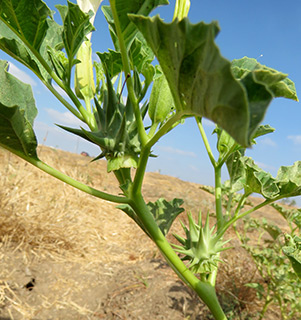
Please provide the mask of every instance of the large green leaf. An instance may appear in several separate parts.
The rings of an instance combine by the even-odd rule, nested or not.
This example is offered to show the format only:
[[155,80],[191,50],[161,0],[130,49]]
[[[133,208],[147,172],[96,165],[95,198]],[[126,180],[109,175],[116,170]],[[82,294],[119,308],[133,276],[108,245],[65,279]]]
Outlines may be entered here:
[[224,129],[241,145],[245,147],[251,145],[252,137],[264,116],[267,108],[273,97],[282,96],[292,98],[283,88],[286,82],[285,75],[268,68],[260,68],[242,75],[238,72],[232,72],[235,66],[221,56],[219,50],[213,41],[219,32],[217,23],[206,24],[202,22],[192,25],[187,18],[180,21],[176,20],[168,24],[157,16],[152,18],[135,15],[130,15],[130,19],[135,23],[149,44],[157,58],[167,79],[174,98],[177,110],[185,115],[205,117],[210,119]]
[[52,12],[43,1],[39,0],[2,0],[0,8],[0,18],[9,28],[15,32],[22,41],[29,44],[38,51],[44,38],[48,27],[46,19],[50,16],[52,16]]
[[177,111],[190,115],[205,117],[211,119],[228,132],[242,145],[249,145],[251,132],[249,132],[249,113],[246,93],[242,85],[238,83],[232,75],[230,62],[221,56],[214,40],[219,30],[217,23],[206,24],[202,22],[197,24],[191,24],[187,18],[180,21],[176,20],[169,24],[164,23],[158,16],[151,18],[131,15],[130,17],[140,30],[155,54],[167,79],[174,98]]
[[11,151],[25,156],[31,158],[37,158],[36,150],[37,146],[37,141],[32,127],[34,119],[37,113],[37,111],[31,88],[29,85],[25,84],[7,72],[8,65],[6,61],[0,60],[0,145],[5,148]]
[[[116,9],[118,16],[121,29],[124,40],[128,49],[137,35],[138,31],[129,18],[127,14],[139,14],[147,16],[152,10],[161,5],[165,5],[169,4],[169,0],[116,0]],[[110,27],[110,32],[116,49],[119,50],[119,45],[117,39],[117,35],[114,21],[112,13],[110,6],[102,6],[102,10],[108,23]]]
[[35,55],[39,55],[49,64],[49,57],[47,51],[48,46],[52,48],[61,47],[62,40],[61,35],[61,28],[52,18],[50,9],[46,6],[44,2],[35,0],[37,1],[2,1],[0,9],[0,49],[2,50],[26,66],[39,76],[50,82],[50,77]]

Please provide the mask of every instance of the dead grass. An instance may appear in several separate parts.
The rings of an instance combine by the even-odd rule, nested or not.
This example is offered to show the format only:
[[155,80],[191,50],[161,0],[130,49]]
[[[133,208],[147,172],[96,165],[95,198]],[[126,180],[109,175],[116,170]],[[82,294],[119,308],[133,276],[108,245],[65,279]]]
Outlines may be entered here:
[[[47,314],[47,310],[53,313],[53,319],[57,319],[53,310],[66,310],[77,315],[78,319],[99,319],[103,308],[99,303],[92,308],[85,303],[94,297],[89,297],[89,291],[98,276],[101,280],[114,276],[116,266],[129,266],[160,257],[155,247],[132,221],[112,204],[85,194],[49,176],[4,150],[0,149],[0,258],[2,267],[0,269],[0,317],[2,307],[11,319],[44,319],[36,316]],[[41,159],[72,177],[101,190],[116,194],[120,193],[113,176],[106,173],[106,163],[101,161],[91,163],[88,158],[40,146],[39,153]],[[163,196],[169,200],[174,197],[185,198],[186,209],[197,213],[200,208],[205,212],[212,210],[213,206],[212,197],[201,190],[198,185],[153,173],[149,173],[146,178],[144,192],[148,200],[153,201]],[[252,309],[255,292],[242,285],[248,282],[255,269],[251,262],[239,255],[244,253],[235,250],[226,257],[228,264],[222,267],[220,281],[218,285],[223,292],[229,292],[247,308]],[[20,296],[21,281],[29,281],[39,271],[34,268],[43,268],[44,274],[49,273],[55,281],[48,283],[46,288],[41,288],[33,304],[29,295]],[[172,231],[178,233],[183,232],[178,221],[173,227]],[[153,279],[153,275],[147,274],[138,281],[140,289],[142,279]],[[233,266],[237,266],[237,260],[243,261],[243,265],[233,272]],[[74,276],[78,270],[82,271],[81,275],[87,279],[78,279]],[[80,303],[80,297],[87,294],[87,300]],[[175,281],[174,273],[169,273],[169,277]]]

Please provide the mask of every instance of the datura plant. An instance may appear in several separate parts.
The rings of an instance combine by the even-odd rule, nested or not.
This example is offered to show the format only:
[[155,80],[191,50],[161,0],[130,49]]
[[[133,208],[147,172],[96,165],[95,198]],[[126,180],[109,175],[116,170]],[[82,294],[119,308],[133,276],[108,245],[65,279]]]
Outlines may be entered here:
[[[121,194],[112,194],[99,190],[75,180],[40,160],[37,151],[37,141],[33,126],[37,111],[31,87],[9,73],[8,62],[0,60],[0,146],[56,178],[86,193],[118,204],[118,208],[130,217],[157,246],[162,255],[184,283],[194,290],[211,311],[215,319],[227,319],[218,300],[215,285],[226,244],[223,238],[228,229],[240,219],[252,212],[283,198],[301,195],[301,160],[290,166],[280,168],[276,177],[258,167],[251,158],[244,155],[247,148],[255,144],[257,138],[275,131],[268,125],[262,125],[266,110],[274,98],[281,97],[298,101],[294,83],[283,73],[261,64],[253,58],[244,57],[230,62],[222,56],[214,40],[220,31],[218,22],[192,24],[187,17],[190,6],[190,0],[177,0],[172,21],[167,23],[158,15],[151,17],[150,13],[159,6],[168,5],[168,0],[110,0],[107,5],[101,5],[102,1],[84,0],[55,5],[62,23],[55,21],[52,12],[42,0],[1,0],[0,5],[0,49],[32,71],[65,108],[83,123],[80,128],[59,127],[96,145],[99,149],[99,155],[94,160],[106,158],[108,170],[115,175]],[[215,174],[213,193],[215,197],[215,212],[208,213],[204,224],[200,213],[197,223],[188,213],[189,227],[183,225],[185,236],[175,235],[176,243],[170,243],[166,236],[173,222],[182,211],[183,200],[179,199],[168,201],[162,198],[153,203],[146,203],[141,189],[148,161],[155,143],[189,117],[195,119]],[[93,36],[95,15],[100,6],[107,23],[114,48],[104,52],[96,52],[100,60],[92,62],[92,42],[102,41],[101,37]],[[283,251],[289,258],[294,269],[300,277],[300,237],[296,235],[286,241]],[[216,123],[217,150],[218,158],[214,157],[202,123],[204,117]],[[247,198],[254,193],[261,194],[262,203],[248,209],[243,208]],[[229,173],[229,181],[221,183],[221,169],[225,166]],[[146,125],[145,116],[152,121],[150,125]],[[58,87],[66,94],[61,94]]]

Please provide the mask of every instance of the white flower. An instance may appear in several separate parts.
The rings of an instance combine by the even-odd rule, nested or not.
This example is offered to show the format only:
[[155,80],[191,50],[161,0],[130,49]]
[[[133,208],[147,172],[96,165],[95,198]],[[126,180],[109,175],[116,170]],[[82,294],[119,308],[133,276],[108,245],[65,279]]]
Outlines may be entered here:
[[87,13],[91,10],[92,10],[94,14],[90,19],[91,24],[95,23],[94,22],[95,16],[98,9],[102,1],[103,0],[77,0],[77,3],[80,8],[83,12]]

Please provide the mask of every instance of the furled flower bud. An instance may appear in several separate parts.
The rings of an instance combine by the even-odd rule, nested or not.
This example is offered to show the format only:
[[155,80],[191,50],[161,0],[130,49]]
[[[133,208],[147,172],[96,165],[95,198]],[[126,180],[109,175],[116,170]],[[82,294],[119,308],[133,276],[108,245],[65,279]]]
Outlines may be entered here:
[[[75,93],[80,99],[89,100],[93,99],[95,92],[95,86],[93,74],[92,52],[91,45],[91,33],[87,36],[88,40],[84,41],[79,49],[77,53],[77,58],[80,62],[76,64],[75,69]],[[78,5],[83,12],[88,13],[91,9],[94,14],[90,19],[90,23],[93,24],[97,10],[103,0],[77,0]]]

